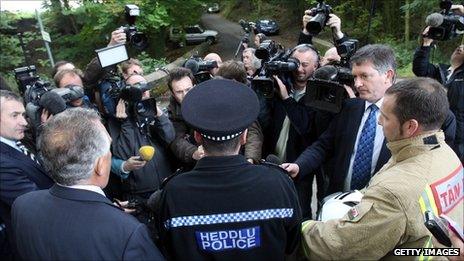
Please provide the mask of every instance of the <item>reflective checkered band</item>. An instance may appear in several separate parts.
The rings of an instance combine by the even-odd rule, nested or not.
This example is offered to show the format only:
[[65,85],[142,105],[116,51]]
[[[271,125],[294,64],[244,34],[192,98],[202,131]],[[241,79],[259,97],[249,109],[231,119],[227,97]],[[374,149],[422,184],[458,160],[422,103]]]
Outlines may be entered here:
[[293,208],[280,208],[278,209],[269,209],[254,211],[245,212],[225,213],[219,214],[205,215],[185,216],[172,218],[164,222],[165,227],[169,229],[170,228],[190,226],[201,225],[221,224],[226,223],[233,223],[250,221],[263,220],[267,220],[277,218],[289,218],[293,216]]
[[217,137],[212,136],[203,134],[200,135],[210,140],[217,141],[226,141],[234,138],[242,134],[243,131],[237,133],[225,136]]

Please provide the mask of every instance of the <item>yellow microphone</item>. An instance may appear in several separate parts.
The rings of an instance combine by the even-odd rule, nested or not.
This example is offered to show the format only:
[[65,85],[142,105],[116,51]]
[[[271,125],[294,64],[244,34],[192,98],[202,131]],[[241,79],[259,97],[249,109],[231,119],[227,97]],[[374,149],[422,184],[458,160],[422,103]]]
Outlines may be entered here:
[[154,147],[146,145],[147,146],[143,146],[139,149],[139,153],[142,160],[146,161],[150,161],[153,157],[155,153],[155,151]]

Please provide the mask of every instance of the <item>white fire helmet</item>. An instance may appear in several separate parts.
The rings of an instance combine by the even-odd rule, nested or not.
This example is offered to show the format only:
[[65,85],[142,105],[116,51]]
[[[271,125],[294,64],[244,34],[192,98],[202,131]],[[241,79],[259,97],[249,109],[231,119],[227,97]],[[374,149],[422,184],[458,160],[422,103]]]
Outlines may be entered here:
[[322,206],[321,210],[318,215],[318,220],[324,222],[328,220],[341,218],[354,206],[358,204],[361,200],[363,196],[361,192],[357,190],[345,192],[337,192],[325,197],[322,202]]

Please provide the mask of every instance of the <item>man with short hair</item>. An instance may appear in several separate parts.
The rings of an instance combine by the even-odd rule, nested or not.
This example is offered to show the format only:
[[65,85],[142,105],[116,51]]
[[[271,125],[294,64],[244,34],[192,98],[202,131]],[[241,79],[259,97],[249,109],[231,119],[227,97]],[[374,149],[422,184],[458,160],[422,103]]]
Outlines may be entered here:
[[231,80],[214,79],[200,83],[188,93],[182,104],[182,117],[194,130],[195,141],[204,146],[205,156],[199,160],[192,171],[176,175],[166,182],[163,190],[155,195],[154,204],[160,236],[160,242],[164,248],[168,257],[174,260],[283,260],[286,255],[293,253],[300,240],[299,234],[301,215],[294,186],[288,176],[277,167],[270,165],[253,165],[239,154],[240,147],[246,143],[247,128],[258,116],[259,106],[257,96],[248,86]]
[[82,73],[79,69],[73,68],[75,69],[63,69],[57,72],[54,77],[54,81],[57,88],[69,88],[73,90],[73,96],[80,97],[66,103],[68,106],[77,107],[84,107],[91,108],[95,107],[91,103],[89,98],[86,94],[85,96],[82,78]]
[[144,259],[163,260],[163,258],[151,240],[147,227],[125,212],[106,198],[102,189],[107,185],[110,173],[111,157],[110,146],[111,140],[95,111],[77,108],[67,110],[59,114],[45,124],[40,144],[44,162],[56,183],[51,189],[39,191],[27,194],[17,199],[13,206],[12,215],[14,235],[22,259],[61,260],[77,259],[84,260],[140,260]]
[[[308,44],[302,44],[295,47],[292,51],[291,57],[299,61],[299,65],[297,70],[293,71],[291,79],[284,84],[280,78],[274,76],[277,84],[277,93],[273,98],[270,106],[271,120],[268,129],[264,128],[265,134],[265,154],[274,154],[279,158],[280,162],[285,162],[294,161],[301,153],[308,146],[317,138],[318,134],[314,123],[317,123],[317,128],[324,130],[332,116],[329,113],[316,111],[316,110],[305,105],[303,97],[309,87],[308,82],[319,65],[319,57],[315,48]],[[311,202],[313,179],[313,175],[309,175],[295,180],[295,185],[297,189],[304,218],[312,218]],[[322,179],[318,179],[318,185],[322,185]],[[321,173],[319,170],[317,174]]]
[[[372,176],[387,162],[391,155],[387,147],[382,128],[377,126],[379,114],[379,109],[382,105],[384,95],[387,89],[391,87],[396,77],[396,59],[392,48],[386,45],[376,44],[363,46],[351,57],[352,73],[354,77],[355,87],[359,94],[359,98],[346,99],[340,113],[335,116],[328,129],[291,164],[286,163],[282,166],[288,170],[292,177],[309,174],[327,160],[331,158],[332,162],[328,171],[329,184],[327,195],[335,192],[352,190],[364,188]],[[446,134],[447,130],[450,136],[454,139],[454,128],[447,126],[454,126],[449,122],[454,122],[454,118],[450,113],[443,126]]]
[[120,64],[122,75],[125,80],[127,80],[130,76],[135,75],[143,75],[144,73],[141,62],[139,60],[132,58],[128,59],[130,60],[125,61]]
[[[115,118],[108,118],[108,126],[113,142],[112,152],[116,158],[126,161],[122,167],[123,171],[120,174],[122,186],[122,196],[124,200],[135,200],[143,203],[152,193],[158,189],[165,178],[172,174],[171,163],[168,156],[168,146],[174,139],[175,134],[173,126],[168,117],[156,104],[156,101],[150,97],[150,93],[147,87],[147,83],[144,77],[138,74],[133,74],[126,79],[126,88],[130,88],[133,95],[129,97],[120,98],[117,105]],[[154,147],[156,152],[151,160],[139,165],[134,164],[134,155],[139,155],[139,149],[143,146],[150,146]],[[137,93],[140,100],[133,100]],[[123,169],[130,164],[131,169]],[[144,217],[140,217],[141,222],[145,220]],[[144,160],[138,158],[139,162],[144,162]]]
[[247,74],[249,77],[253,77],[257,74],[257,70],[261,68],[261,60],[256,57],[255,54],[256,49],[252,48],[245,48],[242,53],[242,61],[244,64]]
[[[445,142],[443,133],[440,128],[448,113],[448,101],[443,86],[434,80],[425,78],[418,78],[400,81],[387,90],[380,109],[379,124],[381,125],[392,156],[384,166],[369,182],[366,188],[362,190],[364,195],[360,203],[349,210],[342,218],[329,220],[325,222],[309,221],[303,224],[304,250],[306,257],[310,259],[349,259],[371,260],[393,257],[395,248],[419,248],[430,247],[432,235],[424,225],[424,218],[421,212],[425,210],[432,211],[437,215],[445,213],[462,227],[464,217],[463,208],[463,168],[457,156]],[[367,94],[367,88],[361,95],[368,96],[375,96],[375,94]],[[456,191],[455,195],[447,195],[449,190]]]
[[[249,162],[254,163],[259,163],[262,158],[262,146],[264,137],[263,136],[262,129],[260,125],[258,119],[248,128],[247,139],[247,143],[243,147],[243,154]],[[245,68],[242,62],[237,61],[233,60],[228,61],[224,62],[217,72],[217,76],[237,81],[247,85],[248,84],[246,72]]]
[[83,85],[82,76],[82,72],[79,70],[74,68],[72,69],[63,69],[57,72],[54,77],[54,81],[57,88],[63,88],[70,85],[77,85],[82,87]]
[[208,53],[204,58],[203,60],[208,61],[215,61],[217,63],[217,67],[214,68],[210,70],[211,75],[215,76],[217,73],[219,69],[219,68],[222,64],[222,60],[220,56],[216,53]]
[[12,240],[10,211],[14,200],[19,196],[34,190],[47,189],[53,185],[53,181],[48,175],[39,162],[36,155],[32,154],[30,148],[26,148],[21,142],[28,124],[25,118],[25,110],[22,98],[18,95],[10,91],[4,90],[0,90],[0,188],[0,220],[5,223],[6,231],[10,246],[6,248],[12,252],[8,253],[0,253],[3,256],[7,256],[15,252]]
[[194,86],[195,79],[190,69],[179,67],[170,71],[167,82],[171,95],[169,104],[167,108],[168,112],[169,118],[173,124],[176,133],[174,141],[170,145],[171,150],[180,162],[179,166],[187,168],[191,168],[197,160],[201,159],[204,155],[203,147],[197,144],[196,143],[193,138],[193,130],[184,122],[181,112],[181,104],[184,98],[187,94]]

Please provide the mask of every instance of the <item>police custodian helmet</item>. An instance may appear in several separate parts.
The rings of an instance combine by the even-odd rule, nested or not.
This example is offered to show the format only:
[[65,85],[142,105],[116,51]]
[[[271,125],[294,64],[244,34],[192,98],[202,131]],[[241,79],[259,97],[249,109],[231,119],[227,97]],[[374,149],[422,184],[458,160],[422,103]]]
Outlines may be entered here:
[[256,120],[259,112],[259,104],[257,96],[250,88],[243,84],[236,81],[224,79],[213,79],[201,83],[194,87],[186,96],[182,102],[181,110],[183,118],[192,128],[200,133],[204,138],[215,141],[224,141],[232,139],[238,136]]

